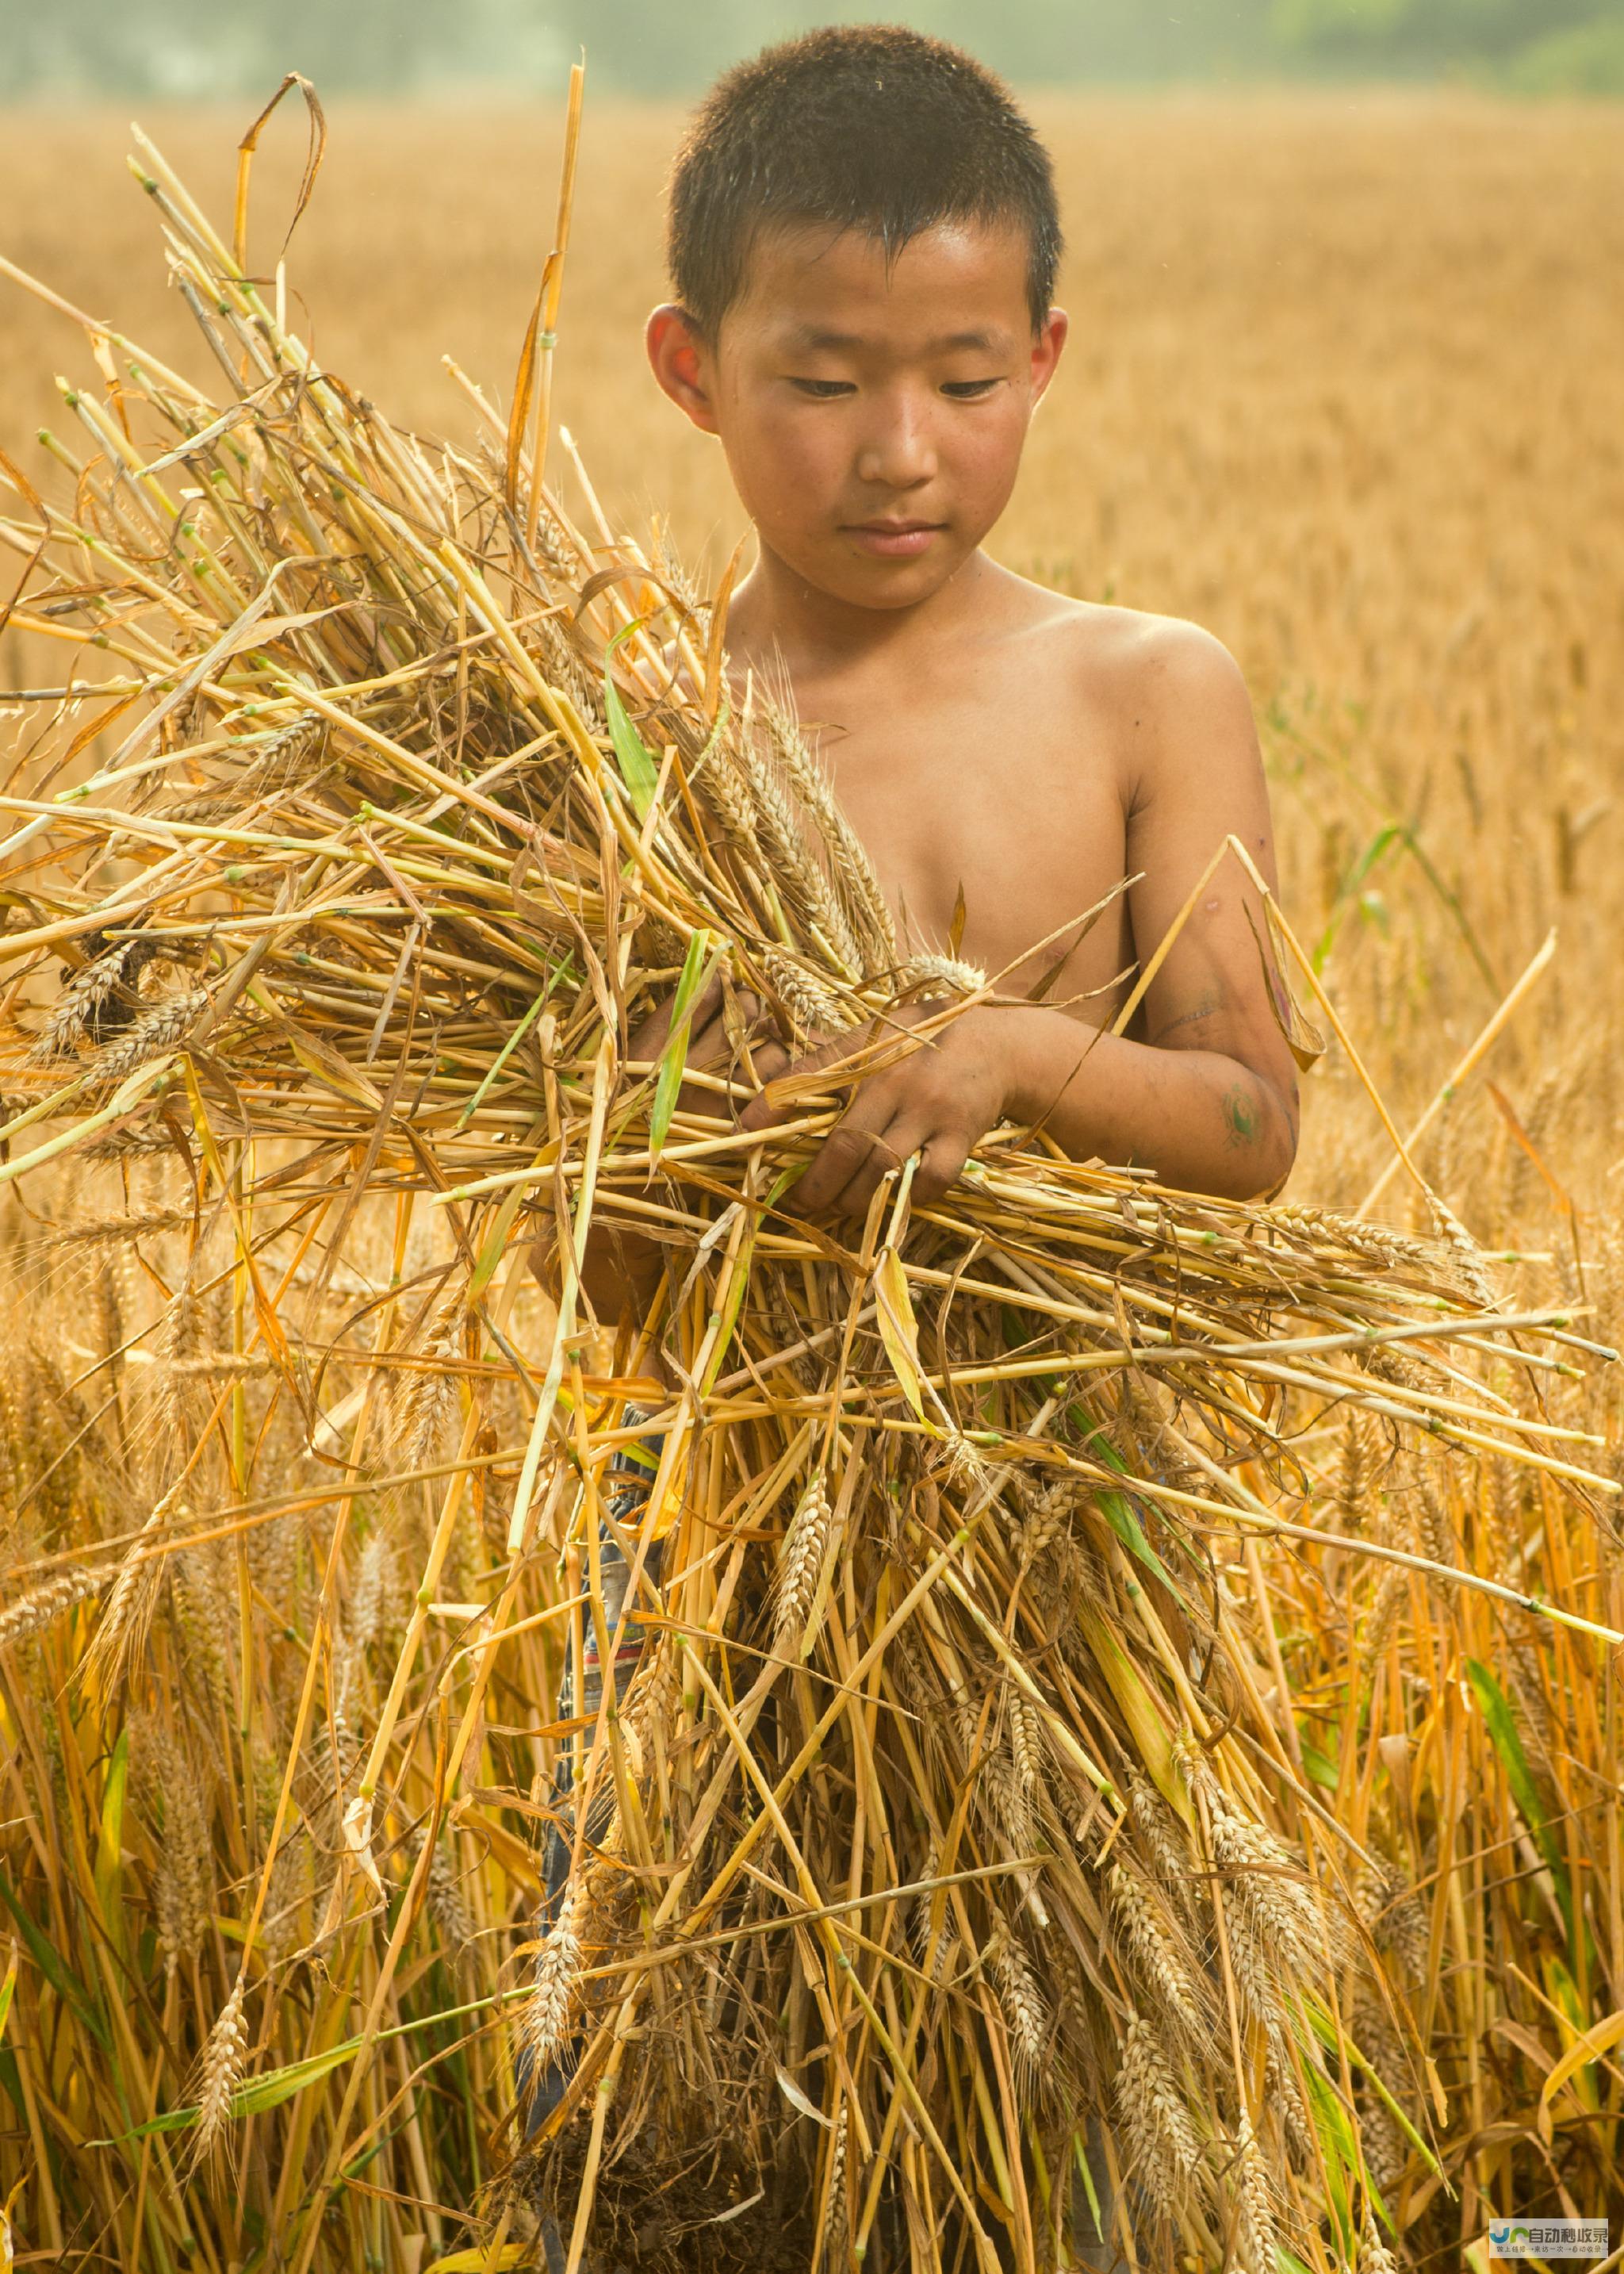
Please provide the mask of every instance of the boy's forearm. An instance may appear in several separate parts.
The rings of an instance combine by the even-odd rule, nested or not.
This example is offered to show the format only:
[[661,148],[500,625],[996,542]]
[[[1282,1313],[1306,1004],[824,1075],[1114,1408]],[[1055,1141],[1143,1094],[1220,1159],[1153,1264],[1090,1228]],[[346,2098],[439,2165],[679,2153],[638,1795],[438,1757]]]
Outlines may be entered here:
[[[1041,1127],[1072,1157],[1151,1169],[1169,1187],[1242,1200],[1277,1190],[1290,1169],[1297,1142],[1295,1099],[1240,1058],[1220,1051],[1161,1049],[1097,1031],[1049,1006],[1009,1005],[974,1011],[951,1026],[934,1107],[906,1103],[900,1091],[865,1117],[861,1104],[875,1085],[859,1085],[847,1156],[896,1161],[875,1133],[891,1126],[892,1143],[936,1153],[929,1123],[959,1161],[999,1116]],[[583,1292],[594,1315],[606,1326],[629,1313],[642,1316],[655,1297],[666,1257],[661,1244],[624,1225],[593,1224],[582,1261]],[[744,1110],[743,1126],[770,1128],[774,1115],[760,1096]],[[846,1209],[854,1205],[848,1192],[816,1204]],[[845,1166],[831,1180],[836,1187],[846,1182]],[[921,1069],[924,1054],[904,1064]],[[809,1198],[810,1171],[800,1194]]]
[[1234,1198],[1252,1199],[1278,1188],[1290,1169],[1297,1144],[1295,1103],[1239,1059],[1219,1052],[1161,1049],[1086,1028],[1060,1012],[1037,1006],[1002,1012],[1011,1022],[1011,1115],[1041,1126],[1073,1158],[1100,1156],[1109,1163],[1151,1168],[1169,1187]]

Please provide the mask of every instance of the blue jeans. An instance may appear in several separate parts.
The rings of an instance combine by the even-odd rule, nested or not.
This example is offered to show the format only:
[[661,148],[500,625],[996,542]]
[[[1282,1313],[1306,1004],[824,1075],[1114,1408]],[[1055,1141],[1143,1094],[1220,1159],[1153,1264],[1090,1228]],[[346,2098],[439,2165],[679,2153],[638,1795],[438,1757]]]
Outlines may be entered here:
[[[532,1921],[537,1939],[545,1939],[556,1920],[569,1878],[575,1832],[576,1737],[573,1733],[562,1741],[556,1760],[542,1856],[544,1893]],[[605,1478],[608,1512],[622,1531],[635,1530],[644,1513],[664,1442],[663,1434],[643,1435],[612,1454]],[[595,1623],[583,1617],[580,1697],[575,1668],[567,1670],[559,1699],[559,1719],[595,1721],[602,1699],[602,1674]],[[630,1565],[606,1523],[599,1523],[598,1559],[605,1623],[612,1644],[631,1578]],[[526,2120],[526,2138],[531,2137],[562,2097],[576,2070],[578,2044],[562,2046],[536,2081]],[[628,1629],[615,1652],[613,1672],[616,1698],[622,1697],[643,1649],[642,1630]],[[602,1838],[614,1810],[613,1790],[605,1778],[589,1804],[584,1832],[589,1843]],[[531,2049],[522,2042],[515,2059],[521,2103],[531,2083]],[[658,1578],[659,1543],[651,1543],[643,1566],[650,1579]],[[648,1419],[647,1410],[628,1404],[624,1414],[629,1426]]]

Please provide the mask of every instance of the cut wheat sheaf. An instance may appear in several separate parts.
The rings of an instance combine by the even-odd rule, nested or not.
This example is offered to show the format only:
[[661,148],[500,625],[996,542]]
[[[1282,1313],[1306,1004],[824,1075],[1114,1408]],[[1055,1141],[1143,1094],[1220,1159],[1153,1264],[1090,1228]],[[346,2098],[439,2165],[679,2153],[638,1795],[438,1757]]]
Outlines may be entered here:
[[[464,449],[403,433],[315,362],[148,143],[139,162],[182,292],[227,384],[213,396],[94,326],[106,389],[67,395],[85,438],[71,502],[41,500],[18,472],[0,536],[28,565],[13,621],[82,653],[49,764],[97,720],[111,756],[66,787],[29,742],[1,801],[11,852],[49,847],[49,881],[9,897],[4,1176],[93,1159],[126,1193],[75,1253],[137,1258],[120,1347],[141,1356],[149,1510],[115,1550],[39,1550],[0,1627],[19,1647],[68,1618],[173,1832],[156,1914],[170,1997],[192,1993],[204,1921],[237,1904],[236,1978],[200,2029],[186,2151],[155,2166],[180,2188],[272,2093],[254,2067],[288,1984],[387,1901],[430,1916],[458,1966],[472,1930],[439,1828],[486,1825],[517,1888],[559,1738],[575,1738],[572,1871],[551,1934],[510,1984],[498,2044],[578,2054],[567,2090],[508,2169],[503,2221],[538,2203],[583,2248],[671,2268],[769,2264],[791,2233],[804,2263],[846,2267],[888,2233],[914,2269],[1063,2263],[1083,2128],[1106,2120],[1150,2263],[1335,2264],[1388,2263],[1362,2145],[1372,2070],[1423,2158],[1428,2113],[1385,2010],[1359,1874],[1379,1871],[1297,1770],[1289,1711],[1229,1567],[1243,1543],[1313,1536],[1301,1440],[1341,1428],[1368,1470],[1449,1449],[1523,1464],[1571,1495],[1611,1495],[1526,1387],[1587,1348],[1572,1316],[1504,1309],[1469,1234],[1439,1205],[1435,1243],[1317,1209],[1210,1201],[1001,1127],[944,1200],[917,1205],[906,1166],[846,1234],[810,1230],[787,1197],[835,1109],[808,1083],[786,1127],[741,1133],[748,1040],[710,1115],[686,1109],[680,1015],[658,1060],[629,1054],[644,1014],[718,979],[726,1004],[765,1003],[786,1039],[862,1028],[870,1056],[919,1047],[997,982],[904,937],[793,718],[726,699],[725,609],[538,478],[557,270],[505,422]],[[260,1603],[289,1480],[279,1446],[340,1506],[312,1633],[274,1638],[294,1658],[229,1896],[216,1890],[202,1802],[148,1722],[160,1594],[221,1698],[256,1647],[220,1577],[252,1547]],[[332,2123],[297,2144],[321,2202],[380,2120],[366,2081],[404,1932],[385,1926]],[[660,1244],[664,1280],[613,1348],[579,1282],[588,1235],[620,1227]],[[605,1609],[598,1552],[612,1456],[650,1427],[663,1441],[621,1611]],[[635,1632],[644,1644],[630,1687],[568,1733],[556,1721],[563,1674]],[[1403,1584],[1454,1561],[1425,1527],[1350,1542]],[[299,2228],[302,2268],[326,2249],[315,2214]],[[531,1784],[511,1736],[524,1698]]]

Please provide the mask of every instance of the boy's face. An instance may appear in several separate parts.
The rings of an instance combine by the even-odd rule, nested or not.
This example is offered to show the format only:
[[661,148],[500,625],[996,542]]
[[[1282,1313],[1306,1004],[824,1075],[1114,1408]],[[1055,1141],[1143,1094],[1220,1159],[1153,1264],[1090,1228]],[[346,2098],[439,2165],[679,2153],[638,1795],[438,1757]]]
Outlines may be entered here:
[[900,609],[930,598],[975,549],[1001,513],[1012,488],[1030,417],[1059,359],[1067,319],[1056,309],[1035,335],[1027,300],[1026,239],[1018,228],[944,222],[911,239],[889,264],[883,246],[865,234],[811,224],[763,231],[753,247],[745,290],[726,312],[714,342],[699,337],[680,308],[663,306],[650,320],[647,345],[657,378],[696,425],[721,439],[735,486],[764,546],[817,591],[863,609]]

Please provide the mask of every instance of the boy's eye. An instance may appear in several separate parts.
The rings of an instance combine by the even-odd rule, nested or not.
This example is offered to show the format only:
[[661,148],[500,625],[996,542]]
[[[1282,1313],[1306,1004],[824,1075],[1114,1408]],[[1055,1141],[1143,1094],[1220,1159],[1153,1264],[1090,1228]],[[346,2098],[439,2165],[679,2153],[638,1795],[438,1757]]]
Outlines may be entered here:
[[953,399],[968,401],[981,399],[989,394],[1000,382],[995,376],[983,379],[944,383],[942,391]]
[[854,391],[853,382],[833,380],[805,378],[793,378],[791,383],[809,398],[823,400],[832,399]]

